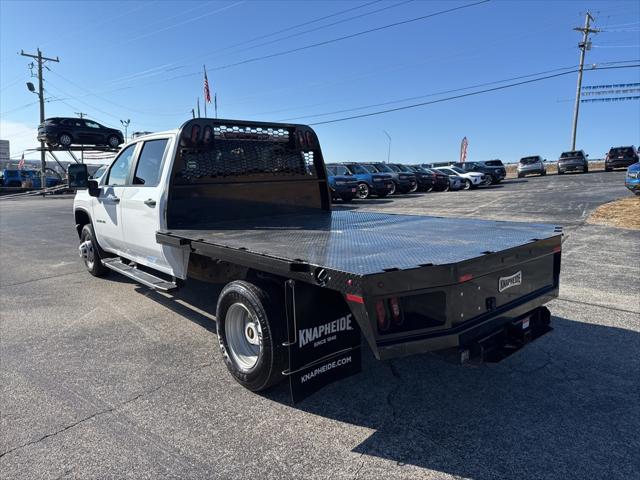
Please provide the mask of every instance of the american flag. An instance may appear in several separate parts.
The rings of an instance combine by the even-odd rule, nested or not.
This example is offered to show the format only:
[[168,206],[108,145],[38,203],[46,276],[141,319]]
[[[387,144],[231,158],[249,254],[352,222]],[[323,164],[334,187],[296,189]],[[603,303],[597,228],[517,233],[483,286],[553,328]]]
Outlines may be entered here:
[[23,169],[24,167],[25,160],[24,156],[24,152],[23,152],[20,160],[18,164],[18,169]]
[[210,93],[209,84],[205,67],[204,74],[204,101],[208,103],[211,103],[211,98]]
[[466,136],[462,139],[460,151],[460,163],[464,163],[466,160],[467,156],[468,140]]

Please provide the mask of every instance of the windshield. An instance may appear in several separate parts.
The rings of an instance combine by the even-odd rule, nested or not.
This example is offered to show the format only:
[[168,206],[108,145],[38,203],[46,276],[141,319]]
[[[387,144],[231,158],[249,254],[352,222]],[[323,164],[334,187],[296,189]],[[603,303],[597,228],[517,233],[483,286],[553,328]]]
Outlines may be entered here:
[[530,157],[525,157],[520,159],[520,163],[523,164],[530,164],[534,163],[539,162],[539,157],[537,156],[534,156]]
[[326,166],[327,171],[329,175],[333,176],[337,175],[336,167],[332,166]]
[[484,163],[489,166],[495,166],[493,167],[500,166],[504,166],[503,162],[500,160],[499,160],[495,159],[497,160],[493,160],[485,161]]
[[377,164],[376,166],[377,170],[381,172],[394,173],[394,169],[393,171],[388,165],[384,164]]
[[413,173],[413,170],[409,167],[406,165],[399,164],[395,166],[400,170],[400,171],[405,172]]
[[451,167],[450,169],[458,173],[466,173],[465,170],[462,169],[458,167]]
[[355,174],[364,174],[371,173],[364,168],[360,165],[349,165],[348,168]]
[[379,173],[379,170],[375,167],[372,165],[370,165],[366,164],[361,166],[369,173]]
[[635,152],[633,147],[618,147],[616,148],[612,148],[609,152],[609,156],[632,156],[636,153]]
[[564,158],[579,157],[583,156],[581,151],[567,151],[569,152],[564,152],[562,153],[560,158]]

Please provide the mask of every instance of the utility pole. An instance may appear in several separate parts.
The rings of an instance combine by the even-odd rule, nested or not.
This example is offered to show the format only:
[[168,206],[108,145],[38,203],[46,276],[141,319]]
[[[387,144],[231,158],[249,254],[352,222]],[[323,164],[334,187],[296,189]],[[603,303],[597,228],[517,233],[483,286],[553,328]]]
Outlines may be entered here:
[[387,164],[388,163],[390,162],[391,142],[391,137],[387,131],[385,130],[383,130],[384,134],[387,136],[388,140]]
[[581,92],[585,54],[591,47],[589,40],[589,33],[597,33],[601,30],[590,28],[590,22],[595,20],[591,13],[587,11],[585,18],[585,23],[584,27],[576,27],[575,30],[583,33],[582,41],[578,44],[580,51],[580,59],[577,85],[574,109],[572,132],[572,145],[571,150],[576,150],[576,141],[577,129]]
[[[83,119],[85,115],[87,115],[86,113],[82,112],[73,112],[81,118],[79,119]],[[84,149],[82,149],[81,154],[81,163],[84,163]]]
[[[45,119],[44,102],[43,73],[43,65],[45,61],[59,62],[59,57],[54,58],[43,57],[42,53],[38,47],[37,51],[37,55],[25,53],[22,49],[20,55],[33,58],[37,60],[38,68],[39,97],[40,115],[40,123],[43,123]],[[44,193],[46,186],[46,174],[45,176],[46,160],[44,146],[44,142],[40,141],[41,165],[41,187]]]

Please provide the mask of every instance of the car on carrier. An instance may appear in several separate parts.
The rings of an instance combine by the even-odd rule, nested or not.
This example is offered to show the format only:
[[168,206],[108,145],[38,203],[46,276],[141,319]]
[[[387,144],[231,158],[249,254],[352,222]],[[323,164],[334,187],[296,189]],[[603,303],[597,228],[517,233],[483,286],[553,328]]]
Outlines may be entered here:
[[467,172],[476,172],[485,174],[487,179],[487,184],[499,184],[506,176],[506,170],[501,160],[490,160],[488,161],[461,162],[453,164],[453,165]]
[[[558,296],[560,274],[562,230],[552,225],[392,214],[346,209],[332,210],[329,185],[320,143],[314,131],[307,125],[195,118],[175,130],[139,137],[126,144],[101,177],[90,181],[86,164],[72,164],[68,169],[69,187],[77,190],[73,206],[74,224],[79,239],[78,252],[88,272],[97,277],[113,271],[157,291],[171,292],[196,279],[221,285],[215,315],[220,357],[232,377],[250,391],[262,391],[287,379],[294,402],[301,400],[327,384],[361,371],[361,347],[368,346],[378,360],[435,351],[448,351],[459,361],[499,361],[551,330],[551,315],[545,304]],[[90,303],[94,298],[79,288],[71,294]]]
[[589,169],[588,160],[587,161],[588,154],[586,154],[581,149],[576,151],[566,151],[561,154],[557,164],[557,171],[558,175],[561,175],[571,171],[580,171],[583,173],[588,173]]
[[348,175],[346,167],[337,165],[327,165],[328,181],[332,196],[332,200],[340,199],[344,202],[350,202],[357,196],[358,190],[358,182],[353,177]]
[[517,168],[517,172],[518,178],[522,178],[526,176],[531,174],[535,174],[545,176],[547,172],[545,164],[546,160],[544,160],[539,156],[527,156],[529,157],[524,157],[519,160]]
[[47,119],[39,125],[37,139],[51,146],[59,146],[65,148],[75,145],[83,145],[104,146],[116,148],[124,142],[124,136],[120,130],[104,126],[96,122],[86,118],[77,118],[55,117]]
[[625,147],[612,147],[607,154],[605,158],[605,171],[611,171],[617,168],[626,168],[640,160],[638,153],[634,146],[627,146]]
[[[371,195],[375,195],[379,197],[384,197],[391,195],[395,192],[395,186],[390,175],[381,174],[374,170],[370,170],[359,164],[355,163],[343,163],[334,165],[344,167],[347,171],[339,170],[345,175],[350,176],[356,180],[358,185],[357,197],[360,199],[366,199]],[[333,166],[334,164],[329,164],[329,166]]]

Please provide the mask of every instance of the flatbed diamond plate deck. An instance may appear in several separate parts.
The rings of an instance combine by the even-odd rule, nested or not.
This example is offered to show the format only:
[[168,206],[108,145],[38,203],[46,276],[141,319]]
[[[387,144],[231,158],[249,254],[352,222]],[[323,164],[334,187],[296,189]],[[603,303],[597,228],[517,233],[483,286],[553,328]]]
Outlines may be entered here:
[[343,210],[305,215],[283,216],[216,223],[205,228],[172,231],[165,233],[170,236],[263,255],[285,261],[306,263],[358,275],[369,275],[391,270],[406,270],[428,265],[441,265],[455,263],[483,256],[488,252],[496,252],[524,245],[536,240],[540,240],[560,235],[558,228],[552,225],[390,214]]

